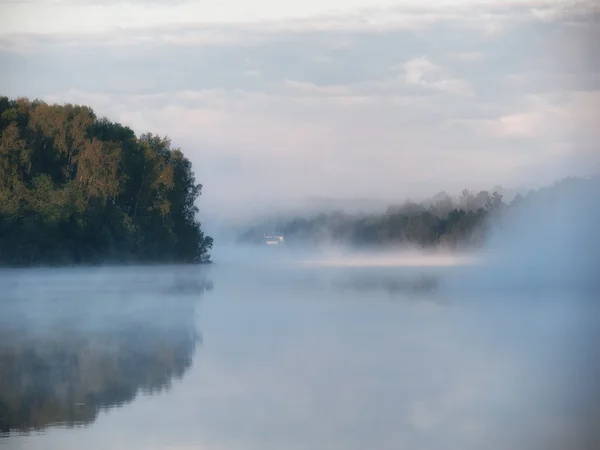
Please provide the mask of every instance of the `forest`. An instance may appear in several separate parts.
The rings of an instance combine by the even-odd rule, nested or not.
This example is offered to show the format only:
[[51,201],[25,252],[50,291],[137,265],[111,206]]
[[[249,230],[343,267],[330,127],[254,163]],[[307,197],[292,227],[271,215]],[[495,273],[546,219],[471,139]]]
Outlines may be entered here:
[[213,244],[212,238],[205,235],[196,216],[198,211],[195,202],[201,193],[202,185],[196,182],[191,163],[178,148],[172,148],[170,139],[148,133],[137,136],[130,128],[103,118],[98,118],[90,107],[70,104],[58,105],[25,98],[11,99],[0,96],[0,265],[8,266],[119,263],[210,263],[209,252]]
[[264,233],[274,232],[283,234],[287,245],[311,246],[330,245],[342,245],[361,248],[374,247],[407,246],[425,248],[444,248],[456,250],[481,248],[494,227],[510,226],[510,220],[514,221],[515,212],[530,205],[551,204],[561,196],[575,190],[585,190],[598,185],[598,177],[588,178],[570,177],[538,190],[531,190],[523,195],[519,193],[508,201],[504,199],[503,189],[498,186],[492,192],[486,191],[472,192],[466,189],[455,199],[443,191],[432,198],[417,203],[408,200],[397,205],[389,206],[386,211],[376,214],[350,214],[343,211],[324,212],[307,217],[299,216],[267,219],[242,231],[236,240],[241,243],[263,243]]

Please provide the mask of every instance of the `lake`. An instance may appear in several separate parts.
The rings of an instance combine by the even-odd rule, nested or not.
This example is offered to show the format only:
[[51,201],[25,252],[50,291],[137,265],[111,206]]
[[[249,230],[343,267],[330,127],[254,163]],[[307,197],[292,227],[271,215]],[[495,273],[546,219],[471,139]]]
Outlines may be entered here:
[[516,289],[506,285],[455,283],[451,280],[473,278],[468,265],[387,264],[292,264],[288,261],[259,262],[241,258],[206,267],[191,266],[2,270],[0,279],[0,449],[257,449],[530,449],[589,448],[598,414],[593,388],[598,322],[597,308],[578,292],[556,289]]

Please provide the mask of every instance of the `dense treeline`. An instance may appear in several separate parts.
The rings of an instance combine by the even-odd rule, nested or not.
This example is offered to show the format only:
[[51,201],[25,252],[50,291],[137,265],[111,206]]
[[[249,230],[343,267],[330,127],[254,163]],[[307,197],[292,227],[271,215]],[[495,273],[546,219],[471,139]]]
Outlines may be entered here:
[[560,194],[593,182],[582,178],[569,178],[556,183],[550,187],[528,192],[525,196],[518,194],[509,202],[505,202],[502,188],[498,187],[491,193],[487,191],[472,193],[468,190],[463,190],[459,198],[454,200],[447,194],[442,192],[431,199],[418,203],[408,201],[398,206],[390,206],[385,213],[365,215],[340,212],[322,213],[308,218],[298,217],[282,220],[268,220],[243,232],[239,237],[240,242],[262,243],[264,234],[274,231],[284,234],[286,243],[302,245],[340,244],[359,247],[374,246],[408,245],[427,248],[440,246],[448,248],[476,248],[482,245],[492,227],[501,226],[508,212],[517,210],[521,206],[534,202],[550,202]]
[[200,194],[202,186],[196,183],[191,164],[179,149],[171,148],[169,139],[145,133],[138,138],[131,129],[96,116],[90,107],[74,105],[53,105],[21,98],[14,101],[0,96],[0,264],[9,265],[94,263],[107,262],[208,262],[212,239],[204,234],[197,219],[195,201]]

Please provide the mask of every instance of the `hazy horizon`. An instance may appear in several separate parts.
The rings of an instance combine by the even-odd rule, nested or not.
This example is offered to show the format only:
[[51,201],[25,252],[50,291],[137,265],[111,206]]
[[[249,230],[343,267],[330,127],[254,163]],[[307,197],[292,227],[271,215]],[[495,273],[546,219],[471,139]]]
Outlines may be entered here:
[[[498,449],[592,450],[600,443],[600,353],[597,346],[600,327],[600,201],[600,178],[566,182],[511,204],[513,195],[550,186],[564,178],[600,175],[600,52],[592,50],[600,35],[600,2],[573,0],[307,0],[299,2],[223,0],[219,2],[180,0],[0,0],[0,95],[90,106],[98,117],[172,140],[138,138],[83,114],[68,118],[69,108],[37,108],[1,101],[0,189],[0,448],[23,449],[289,449]],[[381,216],[360,217],[338,214],[288,222],[268,218],[324,212],[368,213],[429,199],[432,206],[393,208]],[[272,231],[284,233],[283,246],[264,235]],[[189,163],[203,189],[200,199],[192,182]],[[505,195],[476,195],[501,186]]]
[[202,2],[135,1],[124,4],[110,0],[85,1],[30,1],[0,2],[0,81],[5,96],[38,98],[50,102],[86,103],[98,114],[142,132],[166,135],[189,157],[204,189],[198,204],[202,221],[215,222],[248,216],[262,207],[283,208],[311,197],[376,199],[382,201],[426,197],[441,191],[458,194],[462,189],[483,190],[499,185],[509,188],[539,187],[569,175],[587,175],[598,171],[596,105],[600,98],[600,62],[592,48],[597,29],[598,7],[591,2],[566,2],[545,0],[503,1],[417,2],[413,0],[324,0],[294,4],[262,0],[249,4],[232,0],[218,7]]

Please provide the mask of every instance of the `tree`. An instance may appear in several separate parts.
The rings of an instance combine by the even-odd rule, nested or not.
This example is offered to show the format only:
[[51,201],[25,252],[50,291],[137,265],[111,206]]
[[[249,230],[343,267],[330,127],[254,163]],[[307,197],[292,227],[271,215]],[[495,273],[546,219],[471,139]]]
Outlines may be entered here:
[[0,264],[87,263],[114,261],[208,262],[213,240],[202,232],[195,203],[203,187],[195,182],[191,164],[179,149],[172,149],[169,138],[144,133],[138,139],[131,129],[103,118],[99,120],[90,107],[75,105],[49,105],[43,102],[0,97]]
[[492,195],[487,197],[486,200],[485,209],[490,212],[495,213],[500,212],[504,205],[503,200],[503,196],[499,192],[495,191]]

